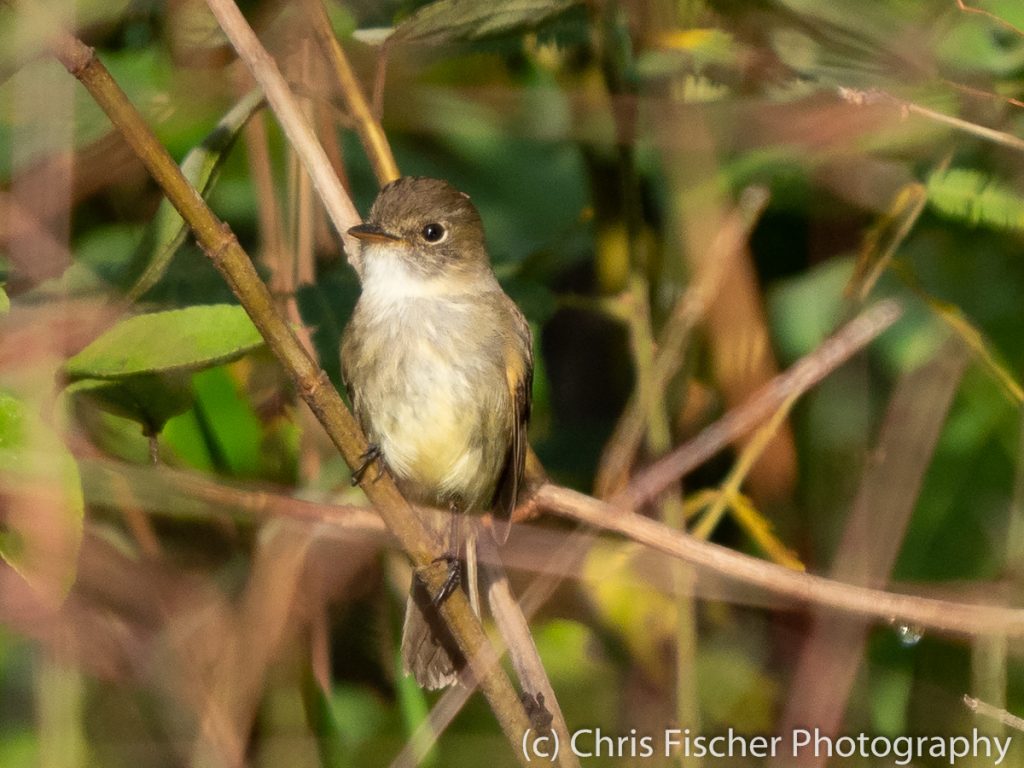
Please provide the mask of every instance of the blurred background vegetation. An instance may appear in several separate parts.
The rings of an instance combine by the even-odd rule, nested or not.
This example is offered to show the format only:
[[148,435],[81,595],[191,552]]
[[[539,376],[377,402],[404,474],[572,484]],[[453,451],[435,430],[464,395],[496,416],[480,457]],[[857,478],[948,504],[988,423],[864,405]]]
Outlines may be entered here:
[[[729,411],[878,297],[896,297],[905,315],[891,331],[798,402],[736,469],[745,444],[708,462],[647,513],[743,552],[840,579],[961,602],[1017,605],[1024,571],[1024,489],[1020,414],[1024,360],[1024,6],[1016,0],[623,0],[440,0],[434,3],[327,0],[329,18],[367,94],[379,93],[382,125],[403,174],[443,177],[470,195],[482,213],[496,273],[534,327],[537,364],[531,442],[553,482],[609,498],[639,469]],[[47,54],[38,5],[0,4],[0,765],[6,767],[231,765],[209,745],[222,724],[249,766],[389,765],[436,700],[403,680],[395,654],[409,566],[371,519],[347,528],[322,522],[327,505],[362,505],[347,469],[234,303],[230,290],[170,211],[155,184],[85,91]],[[667,726],[766,734],[821,716],[823,727],[882,735],[955,733],[1000,727],[966,710],[964,693],[1013,712],[1024,712],[1024,678],[1012,637],[946,637],[899,621],[871,626],[801,609],[701,571],[693,584],[665,559],[607,536],[553,576],[565,579],[530,624],[569,726],[658,733]],[[339,336],[358,294],[358,282],[277,122],[249,93],[254,86],[201,0],[65,0],[46,8],[94,48],[168,149],[240,239],[337,386]],[[379,187],[300,3],[260,0],[240,5],[290,83],[362,213]],[[431,765],[516,764],[485,702],[474,696],[424,759]],[[567,524],[542,517],[506,553],[517,588],[563,543]],[[667,386],[651,387],[653,363],[681,306],[695,308],[701,322],[674,342],[679,366]]]

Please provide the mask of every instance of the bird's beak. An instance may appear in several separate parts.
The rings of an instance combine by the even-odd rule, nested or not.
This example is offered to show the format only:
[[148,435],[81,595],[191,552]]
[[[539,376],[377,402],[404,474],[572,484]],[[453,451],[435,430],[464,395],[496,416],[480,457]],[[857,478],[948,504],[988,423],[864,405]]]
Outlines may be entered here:
[[362,241],[393,242],[400,240],[398,236],[389,233],[383,229],[378,225],[370,223],[364,223],[353,227],[348,230],[348,234]]

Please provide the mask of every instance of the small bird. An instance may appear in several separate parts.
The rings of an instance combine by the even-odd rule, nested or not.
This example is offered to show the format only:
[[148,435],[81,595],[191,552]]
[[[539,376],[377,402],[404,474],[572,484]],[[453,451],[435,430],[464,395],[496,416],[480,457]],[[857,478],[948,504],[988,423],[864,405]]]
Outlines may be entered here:
[[[450,556],[452,583],[457,583],[459,558],[465,546],[472,597],[475,593],[475,525],[464,535],[461,515],[492,510],[492,533],[499,544],[508,537],[507,521],[516,504],[524,472],[533,369],[531,332],[522,312],[500,287],[489,262],[481,217],[469,197],[442,180],[404,176],[382,188],[365,222],[348,231],[361,241],[362,292],[343,336],[341,351],[343,377],[356,416],[371,446],[353,477],[356,481],[375,460],[387,468],[406,498],[415,504],[444,507],[453,512],[451,524],[434,531]],[[462,662],[424,587],[414,578],[403,627],[402,652],[405,668],[422,688],[437,689],[454,683]]]

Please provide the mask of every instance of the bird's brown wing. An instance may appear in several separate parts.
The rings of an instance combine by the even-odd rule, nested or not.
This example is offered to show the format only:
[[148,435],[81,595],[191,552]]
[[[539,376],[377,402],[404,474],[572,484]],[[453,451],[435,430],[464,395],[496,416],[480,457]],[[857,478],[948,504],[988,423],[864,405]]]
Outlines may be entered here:
[[362,430],[366,433],[368,425],[363,420],[360,394],[353,381],[351,368],[359,356],[362,343],[361,335],[355,328],[354,324],[351,320],[343,333],[340,353],[341,371],[341,382],[347,394],[352,411]]
[[508,455],[496,491],[492,515],[494,522],[492,529],[494,537],[499,544],[507,541],[509,530],[509,521],[518,501],[519,493],[523,478],[528,442],[527,430],[531,412],[533,369],[532,342],[530,328],[524,316],[511,300],[507,298],[514,320],[514,327],[505,344],[505,371],[512,409],[512,431]]

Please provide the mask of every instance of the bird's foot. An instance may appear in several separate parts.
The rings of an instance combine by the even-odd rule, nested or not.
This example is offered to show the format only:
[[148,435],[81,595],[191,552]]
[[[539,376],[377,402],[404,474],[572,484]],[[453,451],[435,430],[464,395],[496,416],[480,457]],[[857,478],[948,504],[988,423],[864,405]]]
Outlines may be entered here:
[[446,577],[437,595],[433,598],[432,602],[435,607],[440,607],[454,592],[459,586],[461,582],[462,570],[462,564],[458,557],[450,555],[446,555],[436,559],[435,562],[447,562],[448,568]]
[[383,473],[383,463],[379,461],[382,457],[382,453],[380,447],[375,444],[369,444],[366,451],[360,456],[361,464],[352,472],[351,479],[352,486],[356,486],[362,481],[363,477],[370,466],[373,462],[378,461],[378,469],[375,477],[374,482],[380,478]]

